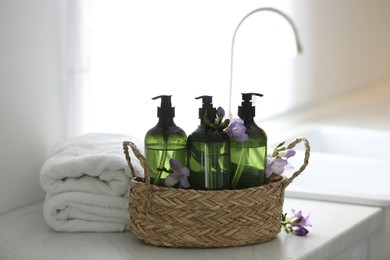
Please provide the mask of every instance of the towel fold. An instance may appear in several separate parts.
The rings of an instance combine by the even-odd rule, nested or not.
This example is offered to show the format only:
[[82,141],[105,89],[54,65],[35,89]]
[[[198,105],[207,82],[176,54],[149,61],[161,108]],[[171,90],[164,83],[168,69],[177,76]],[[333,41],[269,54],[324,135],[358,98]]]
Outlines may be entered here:
[[116,197],[112,196],[86,193],[87,192],[63,192],[65,193],[53,194],[47,193],[46,195],[43,209],[44,213],[44,217],[48,225],[56,231],[75,232],[121,232],[127,230],[130,216],[128,209],[128,197]]
[[[122,142],[128,140],[133,141],[139,148],[141,142],[134,137],[114,134],[92,133],[68,139],[58,144],[53,148],[50,156],[41,168],[40,177],[41,186],[47,192],[44,204],[44,216],[47,223],[56,231],[81,232],[110,232],[127,230],[129,218],[128,207],[128,197],[131,174],[124,156]],[[143,176],[143,169],[134,155],[129,154],[137,176]]]

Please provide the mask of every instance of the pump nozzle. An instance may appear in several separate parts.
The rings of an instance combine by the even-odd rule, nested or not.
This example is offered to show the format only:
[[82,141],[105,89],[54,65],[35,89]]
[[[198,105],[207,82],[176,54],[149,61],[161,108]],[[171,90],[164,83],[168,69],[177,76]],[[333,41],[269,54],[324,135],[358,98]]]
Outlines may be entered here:
[[209,120],[213,122],[215,120],[216,116],[216,109],[213,107],[212,102],[212,96],[203,95],[203,96],[196,97],[195,99],[202,99],[202,108],[199,108],[199,117],[201,120],[201,122],[203,122],[204,116],[207,111],[207,116]]
[[203,95],[203,96],[196,97],[195,99],[202,99],[202,106],[203,108],[207,108],[212,107],[212,96]]
[[243,101],[247,101],[251,102],[252,96],[254,95],[262,97],[263,95],[264,94],[254,93],[242,93],[242,99]]
[[262,97],[264,95],[257,93],[242,93],[242,101],[241,106],[238,107],[238,116],[241,118],[246,118],[251,117],[252,119],[255,115],[255,108],[256,107],[252,106],[252,96],[258,96]]
[[175,109],[176,108],[172,107],[171,98],[172,95],[161,95],[153,98],[151,99],[153,100],[157,100],[155,99],[161,98],[161,105],[159,108],[158,106],[157,115],[160,119],[161,117],[168,118],[173,118],[175,115]]

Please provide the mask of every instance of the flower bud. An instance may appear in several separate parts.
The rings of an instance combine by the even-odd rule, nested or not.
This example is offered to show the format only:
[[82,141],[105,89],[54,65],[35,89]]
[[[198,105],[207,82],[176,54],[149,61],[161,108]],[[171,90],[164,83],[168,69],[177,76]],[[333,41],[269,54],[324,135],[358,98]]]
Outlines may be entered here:
[[218,107],[216,113],[218,118],[221,119],[225,116],[225,112],[223,108],[222,107]]

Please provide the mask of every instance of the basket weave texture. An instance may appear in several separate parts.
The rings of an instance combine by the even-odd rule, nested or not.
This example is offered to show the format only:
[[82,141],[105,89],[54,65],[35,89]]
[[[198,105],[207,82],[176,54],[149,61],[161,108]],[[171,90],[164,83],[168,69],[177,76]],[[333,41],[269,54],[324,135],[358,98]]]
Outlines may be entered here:
[[187,189],[180,189],[157,186],[150,184],[149,168],[144,157],[133,143],[128,141],[123,142],[124,151],[130,168],[133,171],[128,151],[129,146],[143,166],[146,179],[133,178],[130,185],[129,208],[131,216],[130,223],[130,228],[137,238],[148,244],[171,247],[224,247],[245,245],[268,241],[274,238],[281,230],[281,217],[283,212],[284,192],[286,187],[304,170],[308,163],[310,148],[308,141],[304,138],[298,138],[287,147],[291,148],[303,140],[306,148],[303,165],[289,178],[282,176],[272,176],[266,184],[258,187],[244,189],[211,191]]

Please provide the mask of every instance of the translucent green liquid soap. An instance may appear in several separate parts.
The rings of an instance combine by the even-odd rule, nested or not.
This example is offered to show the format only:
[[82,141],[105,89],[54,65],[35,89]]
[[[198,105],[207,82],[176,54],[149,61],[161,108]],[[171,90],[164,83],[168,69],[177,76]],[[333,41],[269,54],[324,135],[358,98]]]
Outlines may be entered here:
[[188,178],[191,188],[205,190],[216,190],[229,189],[230,167],[230,139],[228,135],[221,130],[213,128],[205,123],[205,117],[211,122],[214,122],[216,118],[216,110],[212,105],[212,96],[202,96],[195,98],[203,100],[202,108],[199,109],[199,117],[201,122],[197,129],[193,133],[188,136],[187,144],[188,154],[188,167],[190,170],[190,175]]
[[150,169],[151,177],[151,183],[160,186],[165,186],[164,183],[165,179],[169,174],[161,169],[170,169],[169,159],[173,158],[184,166],[187,164],[187,151],[186,147],[187,139],[186,133],[174,123],[175,110],[171,103],[171,96],[162,95],[153,98],[153,100],[161,98],[161,107],[158,107],[157,114],[159,120],[156,126],[150,129],[145,136],[145,157]]
[[262,96],[261,94],[253,93],[246,93],[241,95],[243,100],[241,105],[238,109],[238,115],[244,122],[246,129],[246,133],[249,137],[248,141],[242,143],[236,142],[233,138],[231,141],[230,154],[231,152],[231,164],[232,168],[231,175],[231,189],[240,189],[259,186],[265,183],[265,178],[266,157],[267,151],[267,136],[264,130],[257,126],[254,120],[255,112],[255,108],[252,104],[251,100],[253,95]]

